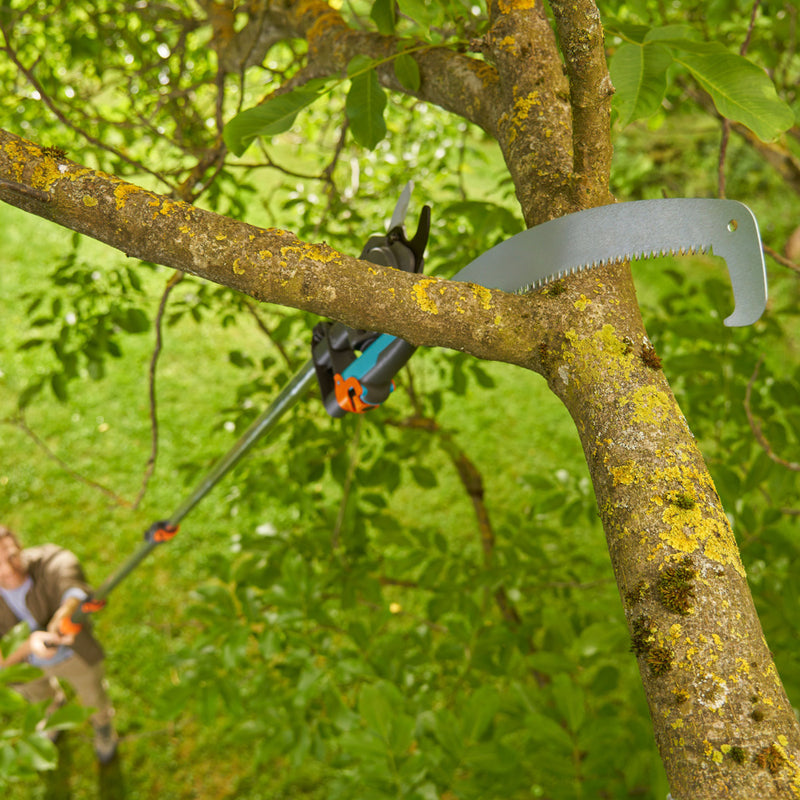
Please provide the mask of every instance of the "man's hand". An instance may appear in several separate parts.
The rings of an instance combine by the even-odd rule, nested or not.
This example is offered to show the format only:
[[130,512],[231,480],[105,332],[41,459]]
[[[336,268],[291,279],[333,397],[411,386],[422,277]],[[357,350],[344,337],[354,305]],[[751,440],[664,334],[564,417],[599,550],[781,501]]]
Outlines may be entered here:
[[70,618],[80,605],[81,601],[78,597],[70,597],[57,609],[47,626],[47,631],[54,633],[60,633],[61,625],[61,621],[66,618]]
[[55,656],[59,645],[71,645],[74,640],[74,636],[65,636],[60,634],[47,631],[36,631],[31,633],[28,641],[31,653],[39,658],[47,660]]

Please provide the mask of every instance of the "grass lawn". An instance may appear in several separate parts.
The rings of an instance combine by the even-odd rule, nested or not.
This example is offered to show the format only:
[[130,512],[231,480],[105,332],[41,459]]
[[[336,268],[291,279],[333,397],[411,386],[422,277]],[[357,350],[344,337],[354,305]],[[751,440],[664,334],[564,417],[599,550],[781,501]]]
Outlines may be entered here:
[[[276,350],[247,315],[230,325],[212,313],[199,325],[187,317],[167,328],[158,377],[159,452],[156,470],[142,504],[132,509],[150,452],[147,382],[154,332],[123,337],[124,358],[107,360],[105,380],[76,382],[66,402],[57,402],[48,389],[27,409],[25,421],[48,452],[13,422],[19,393],[56,363],[48,349],[18,349],[35,332],[24,310],[33,298],[46,292],[51,268],[69,253],[72,233],[0,204],[0,316],[3,334],[0,352],[0,520],[21,532],[29,543],[52,541],[76,551],[96,585],[140,545],[142,532],[152,521],[170,516],[205,470],[235,442],[235,435],[222,424],[242,402],[236,395],[240,382],[257,379],[257,370],[234,368],[228,353],[237,349],[257,362],[264,356],[277,357]],[[185,611],[195,585],[210,578],[215,555],[230,552],[235,535],[293,510],[276,508],[272,474],[263,474],[256,505],[236,502],[240,484],[234,472],[186,520],[177,539],[157,552],[117,590],[95,624],[108,653],[107,666],[122,741],[118,765],[99,772],[92,755],[88,727],[63,737],[59,772],[34,786],[8,787],[7,798],[141,798],[314,797],[324,778],[309,771],[306,782],[284,783],[278,772],[267,791],[268,778],[252,775],[251,742],[221,746],[217,732],[230,724],[223,709],[215,726],[205,726],[188,713],[171,723],[159,718],[160,700],[178,680],[170,656],[197,634]],[[547,501],[548,486],[565,485],[591,509],[591,491],[575,427],[541,377],[507,365],[483,363],[494,389],[470,382],[464,394],[445,393],[438,419],[483,474],[489,512],[510,512],[530,520]],[[445,534],[451,544],[480,556],[474,513],[449,459],[436,445],[428,451],[426,466],[436,474],[437,487],[426,490],[406,480],[387,499],[394,516],[409,527],[424,524]],[[615,592],[599,523],[586,519],[564,529],[562,547],[588,555],[610,592]],[[444,351],[420,352],[411,363],[416,390],[422,395],[442,389]],[[667,281],[654,261],[634,267],[644,311],[657,307]],[[141,277],[149,318],[153,317],[170,272],[131,264]],[[80,257],[101,273],[126,263],[124,256],[90,241],[80,247]],[[286,344],[304,360],[310,329]],[[385,414],[402,417],[407,404],[402,396],[390,400]],[[279,451],[285,440],[280,432],[264,445],[289,460],[293,453]],[[712,276],[722,263],[699,259],[692,267]],[[190,278],[173,295],[185,299],[201,285]],[[319,406],[315,393],[310,393],[300,414]],[[377,425],[382,416],[366,416],[364,426]],[[259,409],[270,392],[252,398]],[[684,270],[688,262],[662,264]],[[367,454],[369,435],[363,435],[362,450]],[[294,411],[281,424],[291,427]],[[342,448],[350,434],[341,429]]]
[[[76,383],[66,403],[55,402],[48,390],[27,409],[25,421],[50,454],[10,420],[15,416],[17,393],[55,363],[47,349],[19,350],[19,344],[33,334],[21,296],[44,293],[52,266],[69,252],[72,233],[8,207],[0,205],[0,226],[4,232],[0,276],[0,313],[3,335],[0,358],[0,429],[3,460],[0,469],[0,517],[32,543],[52,541],[74,550],[96,585],[141,544],[141,532],[154,520],[168,516],[191,488],[198,471],[185,465],[208,466],[232,444],[235,437],[222,427],[222,410],[236,405],[237,370],[229,363],[228,352],[237,348],[256,358],[275,350],[249,319],[225,328],[212,316],[200,326],[187,320],[167,328],[158,379],[160,446],[157,467],[144,501],[136,510],[87,483],[97,482],[127,502],[136,496],[150,451],[147,378],[154,333],[124,337],[124,358],[108,360],[106,379]],[[240,776],[247,774],[247,749],[219,749],[214,732],[188,717],[173,725],[156,719],[156,698],[168,690],[172,676],[169,656],[177,642],[192,641],[182,611],[196,582],[206,579],[213,554],[230,549],[232,535],[266,520],[245,512],[232,519],[228,497],[236,485],[236,474],[227,478],[185,522],[180,536],[157,552],[113,595],[107,609],[97,616],[96,629],[108,652],[107,667],[122,740],[119,772],[98,773],[92,757],[88,727],[68,734],[62,741],[62,765],[56,776],[36,787],[11,788],[7,797],[103,797],[152,798],[235,797]],[[584,470],[579,443],[567,415],[539,377],[502,364],[486,364],[497,388],[493,390],[472,386],[464,396],[447,398],[441,418],[485,476],[488,507],[531,502],[526,482],[531,471],[551,476],[564,467],[580,476]],[[429,466],[437,473],[439,488],[422,493],[427,523],[477,546],[471,509],[449,461],[434,448]],[[89,240],[80,246],[81,258],[100,271],[126,262],[123,256]],[[390,498],[393,510],[418,522],[420,488],[405,484]],[[414,361],[415,379],[422,390],[437,383],[439,352],[430,352]],[[151,318],[170,273],[140,269]]]

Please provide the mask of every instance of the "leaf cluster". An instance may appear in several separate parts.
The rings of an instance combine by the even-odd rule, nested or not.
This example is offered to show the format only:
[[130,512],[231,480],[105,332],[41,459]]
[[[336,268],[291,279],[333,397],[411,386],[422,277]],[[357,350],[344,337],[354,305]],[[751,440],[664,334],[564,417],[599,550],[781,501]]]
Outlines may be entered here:
[[711,97],[717,110],[722,117],[742,123],[764,141],[773,140],[794,124],[795,116],[788,104],[777,95],[773,82],[762,69],[744,57],[730,52],[726,46],[718,42],[701,40],[696,29],[682,24],[650,28],[638,25],[616,25],[611,23],[608,30],[623,42],[615,49],[610,62],[610,75],[617,91],[614,101],[620,124],[624,126],[638,119],[650,117],[661,110],[669,86],[677,82],[681,69],[691,76]]
[[[46,724],[42,724],[49,701],[29,705],[12,687],[40,679],[42,671],[23,662],[0,669],[0,721],[2,728],[0,735],[0,778],[6,787],[10,784],[19,784],[29,786],[34,783],[41,772],[56,769],[58,761],[57,749],[46,734],[75,728],[88,718],[90,712],[70,702],[46,718]],[[2,639],[3,656],[8,656],[28,637],[30,630],[25,622],[19,624]]]
[[[121,340],[126,335],[141,335],[151,330],[150,318],[141,306],[143,295],[140,275],[133,267],[125,266],[102,272],[78,257],[77,240],[73,239],[73,250],[56,265],[49,276],[57,293],[49,300],[39,293],[22,295],[20,299],[26,303],[26,314],[33,333],[18,346],[21,351],[48,351],[52,366],[46,373],[44,369],[20,395],[18,402],[20,410],[25,408],[48,385],[57,399],[64,401],[68,398],[69,384],[80,379],[84,373],[94,381],[104,378],[107,358],[120,359],[123,355]],[[44,364],[46,358],[40,357],[40,364]]]
[[399,82],[412,93],[418,90],[420,83],[419,68],[411,54],[412,50],[402,49],[389,59],[371,59],[366,56],[355,56],[348,65],[346,79],[335,77],[314,79],[287,93],[277,95],[254,107],[241,112],[226,124],[224,134],[226,144],[235,155],[241,156],[256,137],[272,137],[289,130],[294,123],[298,113],[341,87],[346,81],[350,84],[346,94],[345,111],[354,140],[366,149],[373,149],[386,135],[387,129],[383,118],[388,98],[378,79],[377,70],[388,62],[392,67]]

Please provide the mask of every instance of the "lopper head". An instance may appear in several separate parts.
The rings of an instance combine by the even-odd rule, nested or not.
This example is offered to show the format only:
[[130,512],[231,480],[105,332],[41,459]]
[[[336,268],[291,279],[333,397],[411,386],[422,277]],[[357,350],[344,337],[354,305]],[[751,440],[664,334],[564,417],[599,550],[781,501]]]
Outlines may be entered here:
[[[341,417],[346,412],[364,412],[381,404],[394,390],[393,377],[406,362],[415,349],[403,341],[369,331],[354,329],[341,323],[321,322],[315,326],[312,338],[312,355],[325,407],[330,416]],[[368,240],[359,258],[378,264],[413,273],[421,273],[424,263],[424,253],[430,229],[431,211],[429,206],[423,206],[415,234],[410,240],[405,236],[404,223],[413,185],[410,181],[404,188],[396,205],[386,234],[374,234]],[[368,359],[356,354],[367,350],[371,351]]]

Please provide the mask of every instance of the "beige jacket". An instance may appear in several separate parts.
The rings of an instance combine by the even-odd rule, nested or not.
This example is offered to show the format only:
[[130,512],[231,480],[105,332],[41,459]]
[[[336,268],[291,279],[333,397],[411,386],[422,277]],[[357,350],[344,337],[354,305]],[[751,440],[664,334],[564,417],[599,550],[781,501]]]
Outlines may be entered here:
[[[51,544],[24,549],[21,554],[22,562],[33,583],[26,597],[26,605],[43,630],[61,605],[63,594],[70,588],[79,588],[89,594],[90,590],[77,557],[69,551]],[[102,648],[84,623],[83,631],[78,633],[72,646],[75,652],[90,664],[98,663],[104,656]],[[0,638],[9,632],[19,621],[0,596]]]

